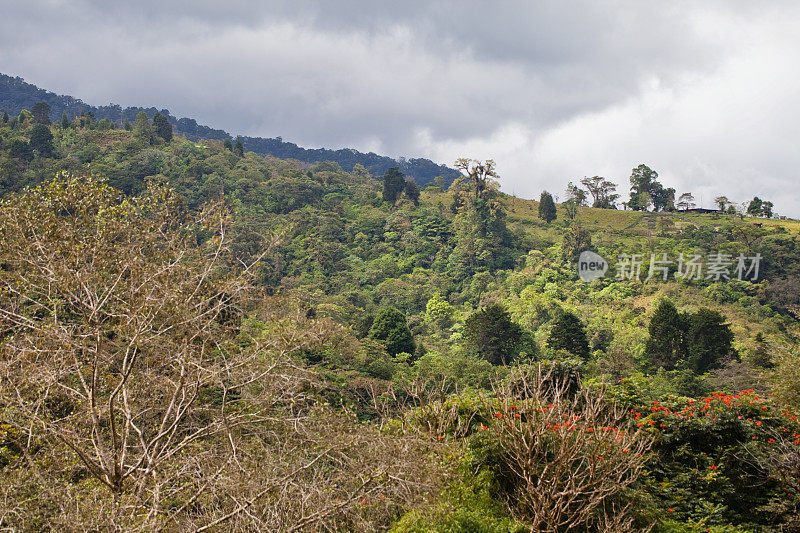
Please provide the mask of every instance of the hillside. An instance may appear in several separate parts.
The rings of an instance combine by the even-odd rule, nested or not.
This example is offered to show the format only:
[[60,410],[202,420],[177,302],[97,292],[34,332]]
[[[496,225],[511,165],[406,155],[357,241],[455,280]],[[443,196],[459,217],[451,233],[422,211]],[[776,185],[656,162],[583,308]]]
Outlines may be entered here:
[[[448,187],[391,187],[391,171],[383,185],[363,169],[237,152],[219,140],[164,136],[140,116],[129,131],[82,117],[46,127],[22,112],[24,120],[0,123],[0,479],[4,487],[0,525],[22,529],[83,529],[281,531],[626,531],[691,532],[795,531],[800,523],[800,351],[800,222],[719,214],[646,213],[580,206],[571,220],[567,203],[558,204],[553,222],[539,218],[539,203],[502,194],[493,179],[463,179]],[[589,250],[609,261],[607,275],[586,283],[578,277],[578,256]],[[691,280],[679,258],[703,260],[703,275]],[[715,253],[729,258],[725,276],[709,276]],[[626,276],[624,257],[641,257],[640,277]],[[650,262],[664,257],[670,263],[647,281]],[[735,272],[738,257],[750,268],[759,256],[759,271]]]
[[[123,108],[118,105],[93,106],[71,96],[59,95],[25,82],[22,78],[10,76],[0,73],[0,114],[4,111],[16,117],[23,109],[31,109],[38,101],[50,104],[50,121],[57,122],[65,112],[70,120],[83,113],[92,113],[96,120],[106,119],[120,127],[127,121],[132,123],[140,111],[145,112],[151,120],[157,111],[165,115],[179,134],[195,141],[200,139],[217,140],[232,139],[231,135],[225,131],[198,124],[194,119],[173,117],[167,109],[136,107]],[[390,168],[397,166],[408,176],[413,178],[421,185],[432,183],[435,177],[442,176],[448,184],[458,177],[457,171],[444,165],[438,165],[427,159],[415,158],[397,160],[373,153],[363,153],[353,149],[307,149],[290,142],[283,141],[281,137],[268,138],[241,136],[246,149],[260,154],[312,163],[323,161],[334,161],[345,169],[351,169],[358,163],[375,175],[381,175]]]

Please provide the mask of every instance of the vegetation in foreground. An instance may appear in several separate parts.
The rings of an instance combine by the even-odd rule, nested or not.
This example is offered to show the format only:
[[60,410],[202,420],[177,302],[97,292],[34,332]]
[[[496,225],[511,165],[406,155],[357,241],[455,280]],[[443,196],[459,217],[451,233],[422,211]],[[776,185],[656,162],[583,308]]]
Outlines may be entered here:
[[[464,177],[448,189],[414,187],[392,170],[381,185],[361,167],[347,173],[333,163],[309,165],[257,156],[231,144],[189,142],[141,116],[128,132],[84,117],[50,126],[25,113],[0,124],[0,444],[3,526],[23,530],[111,529],[139,530],[418,531],[793,531],[800,528],[800,426],[798,422],[798,223],[739,215],[614,210],[610,191],[595,209],[572,197],[552,208],[499,194],[491,164],[460,160]],[[586,249],[611,259],[620,254],[763,254],[761,277],[756,281],[675,280],[615,279],[614,265],[606,277],[587,283],[578,280],[573,261]],[[649,182],[638,199],[646,205],[652,190],[667,209],[670,195]]]

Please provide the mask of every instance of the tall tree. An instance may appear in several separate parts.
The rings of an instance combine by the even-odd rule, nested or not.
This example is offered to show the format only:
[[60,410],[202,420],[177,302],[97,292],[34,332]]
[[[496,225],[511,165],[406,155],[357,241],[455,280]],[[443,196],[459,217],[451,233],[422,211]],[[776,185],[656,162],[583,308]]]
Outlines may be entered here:
[[69,128],[69,124],[70,124],[66,111],[63,111],[61,119],[61,129],[65,129]]
[[156,134],[169,144],[173,137],[173,129],[171,124],[166,116],[157,111],[153,118],[153,124]]
[[754,216],[761,216],[762,212],[763,201],[759,197],[755,196],[750,202],[747,207],[747,214]]
[[731,203],[729,199],[725,196],[717,196],[714,200],[720,212],[726,212],[728,207]]
[[762,204],[762,215],[767,218],[772,218],[773,214],[773,210],[774,204],[770,201],[764,201]]
[[686,192],[680,196],[676,205],[677,209],[686,210],[694,208],[696,206],[694,197],[691,192]]
[[146,114],[141,110],[136,117],[133,128],[134,137],[140,141],[148,144],[152,144],[154,140],[154,133],[153,128]]
[[580,206],[585,206],[587,202],[587,193],[582,189],[571,182],[569,182],[566,189],[566,195],[568,200],[574,200],[575,205]]
[[9,116],[7,112],[7,111],[4,110],[2,119],[3,123],[8,123],[9,121]]
[[48,157],[52,155],[54,149],[53,144],[53,135],[49,127],[43,124],[37,123],[32,127],[30,135],[30,146],[42,156]]
[[645,352],[650,362],[654,368],[662,367],[666,370],[673,370],[686,355],[686,349],[684,339],[684,333],[687,328],[687,320],[678,311],[674,304],[669,299],[663,299],[658,304],[650,321],[648,329],[649,336],[645,346]]
[[465,345],[468,350],[482,357],[494,365],[503,365],[511,362],[517,357],[517,350],[523,338],[523,329],[511,320],[509,313],[499,304],[494,304],[485,307],[469,316],[465,322],[464,331]]
[[616,192],[616,184],[599,176],[595,176],[591,178],[585,178],[580,181],[585,186],[593,198],[592,207],[599,208],[616,209],[616,202],[620,196]]
[[50,105],[43,101],[35,104],[32,109],[32,112],[34,120],[37,124],[50,125],[50,118],[49,116],[51,108]]
[[705,308],[701,308],[696,312],[688,316],[688,328],[686,334],[686,341],[687,357],[686,366],[697,374],[701,374],[719,367],[725,357],[734,353],[733,346],[734,336],[723,315],[716,311]]
[[379,341],[385,346],[388,353],[393,356],[403,353],[413,354],[415,350],[415,342],[408,326],[406,316],[395,308],[389,307],[380,311],[374,320],[369,330],[369,337]]
[[548,345],[555,350],[564,350],[571,354],[584,360],[588,360],[590,353],[589,344],[585,328],[579,318],[574,314],[568,311],[561,311],[553,323],[548,339]]
[[385,172],[383,179],[383,200],[393,205],[397,200],[405,188],[406,184],[404,176],[400,171],[398,167],[392,167]]
[[416,183],[413,178],[405,179],[405,186],[404,190],[406,195],[415,205],[419,205],[420,191],[419,187]]
[[634,210],[647,210],[651,204],[656,211],[669,210],[674,209],[675,192],[674,188],[664,188],[662,184],[658,181],[658,173],[641,163],[639,166],[633,169],[630,179],[631,187],[630,199],[627,205]]
[[241,136],[237,136],[236,141],[234,145],[234,153],[239,156],[242,157],[244,156],[244,148]]
[[552,196],[548,191],[543,191],[540,197],[538,210],[539,218],[543,220],[548,224],[557,218],[557,210]]
[[498,176],[495,169],[495,161],[488,159],[484,162],[467,158],[459,158],[454,165],[455,167],[463,172],[467,181],[471,185],[475,198],[485,198],[490,192],[496,188],[496,180]]

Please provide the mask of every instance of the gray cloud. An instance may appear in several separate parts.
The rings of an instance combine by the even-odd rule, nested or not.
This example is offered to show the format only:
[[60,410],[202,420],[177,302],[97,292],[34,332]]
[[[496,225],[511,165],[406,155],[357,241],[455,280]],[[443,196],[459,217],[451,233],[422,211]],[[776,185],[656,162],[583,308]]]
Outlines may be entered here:
[[798,165],[797,145],[800,107],[795,101],[800,79],[793,69],[800,47],[797,31],[800,10],[791,2],[772,3],[768,9],[745,2],[421,2],[232,1],[136,2],[31,0],[5,3],[0,24],[0,70],[57,92],[74,95],[94,104],[153,105],[235,133],[283,137],[307,146],[352,147],[397,155],[430,157],[447,164],[460,155],[497,158],[504,189],[531,198],[545,187],[559,192],[569,180],[602,173],[624,185],[631,168],[644,161],[660,171],[666,183],[709,199],[720,193],[743,200],[757,193],[774,199],[777,210],[800,216],[800,204],[793,174]]

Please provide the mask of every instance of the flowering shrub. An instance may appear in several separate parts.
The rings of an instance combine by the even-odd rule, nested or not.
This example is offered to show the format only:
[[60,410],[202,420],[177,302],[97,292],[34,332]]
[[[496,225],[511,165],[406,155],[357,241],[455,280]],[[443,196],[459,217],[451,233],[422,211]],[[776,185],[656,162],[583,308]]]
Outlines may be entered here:
[[746,390],[736,394],[715,393],[700,399],[670,397],[631,408],[629,412],[637,427],[652,433],[655,439],[654,453],[647,467],[646,478],[649,492],[655,496],[663,509],[669,509],[670,519],[710,525],[732,523],[750,527],[783,525],[797,520],[800,503],[800,479],[784,476],[787,460],[800,457],[800,424],[796,415],[751,390]]

